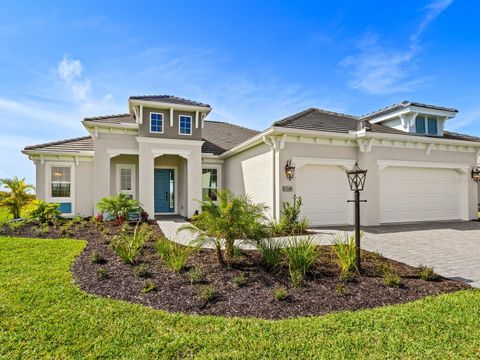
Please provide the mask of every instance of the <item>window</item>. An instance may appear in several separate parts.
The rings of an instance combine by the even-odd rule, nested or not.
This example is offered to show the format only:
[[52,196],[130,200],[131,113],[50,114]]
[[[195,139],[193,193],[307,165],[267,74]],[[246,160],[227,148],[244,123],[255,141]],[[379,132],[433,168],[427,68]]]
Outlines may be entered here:
[[434,117],[428,117],[428,133],[432,135],[437,135],[438,133],[438,126],[437,119]]
[[416,132],[421,134],[425,134],[426,133],[425,118],[424,116],[417,116],[416,121],[415,119]]
[[71,195],[71,168],[68,166],[51,166],[51,198],[69,198]]
[[180,115],[179,122],[179,133],[185,135],[191,135],[192,131],[192,116]]
[[117,192],[126,193],[124,194],[130,195],[131,199],[135,198],[135,165],[127,165],[117,164]]
[[153,133],[163,133],[163,114],[155,113],[150,113],[150,132]]
[[206,200],[209,198],[213,200],[213,201],[217,201],[218,181],[218,169],[203,169],[202,174],[202,191],[203,199]]

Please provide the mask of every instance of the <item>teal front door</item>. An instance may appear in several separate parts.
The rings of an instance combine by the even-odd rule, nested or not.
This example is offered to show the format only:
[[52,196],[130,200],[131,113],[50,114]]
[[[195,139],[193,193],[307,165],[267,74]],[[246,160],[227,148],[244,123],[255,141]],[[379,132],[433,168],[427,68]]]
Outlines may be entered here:
[[155,213],[173,213],[175,209],[174,200],[174,195],[175,191],[174,186],[174,169],[154,169],[154,209]]

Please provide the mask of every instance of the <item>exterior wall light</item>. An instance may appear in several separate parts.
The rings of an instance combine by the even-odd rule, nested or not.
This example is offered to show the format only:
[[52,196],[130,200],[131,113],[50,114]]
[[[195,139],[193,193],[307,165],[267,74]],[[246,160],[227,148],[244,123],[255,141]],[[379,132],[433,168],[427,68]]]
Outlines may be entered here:
[[471,170],[471,175],[472,179],[476,182],[480,182],[480,167],[473,167],[472,172]]
[[291,165],[291,160],[288,160],[285,166],[285,175],[289,181],[293,179],[294,178],[295,168],[295,167]]
[[366,200],[360,200],[360,193],[364,188],[367,170],[363,170],[358,167],[358,163],[355,163],[354,169],[346,171],[347,176],[350,188],[354,193],[354,200],[349,200],[348,202],[355,202],[355,236],[356,254],[355,265],[359,273],[361,270],[361,255],[360,242],[361,238],[360,231],[360,202],[366,202]]

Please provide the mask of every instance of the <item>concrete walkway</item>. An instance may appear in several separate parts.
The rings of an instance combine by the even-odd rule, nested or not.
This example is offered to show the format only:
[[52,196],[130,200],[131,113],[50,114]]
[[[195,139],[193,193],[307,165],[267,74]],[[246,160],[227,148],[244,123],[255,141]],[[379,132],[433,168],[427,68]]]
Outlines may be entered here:
[[[475,287],[480,287],[480,222],[437,222],[433,223],[427,223],[392,225],[364,228],[365,234],[361,247],[369,251],[378,251],[384,256],[414,266],[422,264],[433,267],[436,272],[445,277],[461,280]],[[190,243],[194,237],[187,230],[177,234],[178,227],[186,223],[182,217],[165,217],[159,219],[158,223],[165,236],[171,240],[186,245]],[[329,228],[311,229],[314,242],[318,244],[330,244],[335,234],[342,231],[352,231],[352,227],[347,228]],[[252,246],[243,244],[242,248],[252,248]]]

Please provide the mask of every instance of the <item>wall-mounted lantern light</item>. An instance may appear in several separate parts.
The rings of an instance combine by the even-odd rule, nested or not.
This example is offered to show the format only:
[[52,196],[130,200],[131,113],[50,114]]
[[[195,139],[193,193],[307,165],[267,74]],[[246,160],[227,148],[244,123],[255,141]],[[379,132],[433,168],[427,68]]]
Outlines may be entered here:
[[291,165],[291,160],[288,160],[285,166],[285,174],[288,180],[292,180],[294,178],[295,168],[295,167]]
[[480,167],[473,167],[471,174],[472,179],[476,182],[480,182]]

